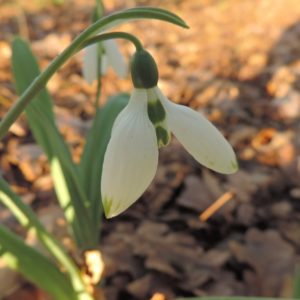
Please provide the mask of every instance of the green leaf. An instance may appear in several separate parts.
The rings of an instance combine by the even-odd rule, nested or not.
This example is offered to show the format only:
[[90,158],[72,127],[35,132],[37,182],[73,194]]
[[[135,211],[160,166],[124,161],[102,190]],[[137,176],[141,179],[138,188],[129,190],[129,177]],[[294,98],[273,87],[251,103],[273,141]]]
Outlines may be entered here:
[[66,2],[63,0],[52,0],[52,3],[55,5],[59,6],[64,4]]
[[185,28],[189,28],[185,21],[175,14],[163,9],[158,8],[154,7],[135,7],[137,8],[132,8],[121,11],[116,12],[112,14],[100,19],[86,30],[89,31],[90,35],[96,33],[97,30],[100,30],[102,32],[115,27],[124,23],[144,19],[154,19],[163,21],[168,22],[181,27]]
[[[14,74],[15,81],[18,94],[22,93],[40,73],[39,68],[37,62],[32,53],[27,43],[18,37],[14,39],[12,46],[13,55],[12,60],[12,66]],[[52,107],[52,102],[49,94],[46,89],[42,89],[40,93],[33,101],[38,107],[43,107],[46,114],[54,121],[54,117]],[[41,103],[40,98],[43,102]]]
[[298,265],[300,264],[296,265],[296,269],[294,279],[294,295],[293,295],[295,299],[300,299],[300,265]]
[[100,187],[102,168],[103,161],[106,148],[109,141],[113,124],[120,111],[125,107],[128,102],[129,98],[128,94],[121,93],[110,98],[103,108],[97,108],[92,126],[88,133],[87,139],[82,156],[79,169],[85,191],[91,202],[91,211],[93,212],[92,223],[94,227],[98,229],[101,218],[102,209]]
[[19,196],[12,191],[9,186],[1,176],[0,178],[0,200],[14,215],[20,223],[22,225],[28,230],[30,229],[35,231],[37,238],[65,269],[69,276],[70,276],[71,282],[75,291],[81,292],[79,299],[90,299],[88,298],[83,298],[84,294],[82,291],[86,289],[82,280],[81,275],[77,267],[70,257],[68,256],[63,247],[44,227],[30,207],[24,204],[19,197]]
[[[49,161],[56,191],[61,205],[65,213],[66,218],[72,229],[78,244],[82,247],[88,247],[95,243],[93,235],[90,229],[90,217],[88,213],[88,209],[89,203],[81,185],[77,171],[71,157],[70,152],[55,124],[51,98],[44,88],[33,100],[27,107],[25,111],[30,127],[37,142],[44,149]],[[18,92],[20,95],[39,74],[39,70],[38,65],[27,43],[17,37],[13,43],[12,66]]]
[[0,254],[9,267],[19,272],[42,289],[46,291],[50,294],[57,300],[74,300],[78,299],[72,289],[70,282],[64,274],[48,259],[35,249],[25,244],[18,236],[7,229],[2,225],[0,225]]
[[208,296],[210,297],[201,297],[183,298],[176,298],[176,300],[293,300],[289,298],[274,298],[254,297],[248,296],[250,297],[242,296],[227,296],[223,297],[223,296],[218,297],[212,296]]

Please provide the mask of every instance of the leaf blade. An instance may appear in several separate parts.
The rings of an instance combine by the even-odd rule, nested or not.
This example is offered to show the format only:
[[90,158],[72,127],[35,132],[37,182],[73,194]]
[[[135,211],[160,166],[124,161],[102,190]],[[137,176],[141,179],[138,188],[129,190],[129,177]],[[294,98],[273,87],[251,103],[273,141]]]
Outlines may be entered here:
[[[90,217],[87,209],[88,201],[84,193],[78,178],[77,170],[72,160],[71,154],[56,126],[54,118],[52,101],[46,89],[43,89],[33,100],[27,107],[25,111],[29,125],[37,142],[44,150],[50,163],[54,181],[55,188],[61,205],[65,210],[65,214],[68,221],[79,246],[94,244],[94,238],[90,230],[89,221],[90,223]],[[12,66],[18,92],[22,93],[28,86],[39,74],[39,68],[36,60],[30,49],[29,45],[20,38],[16,38],[13,42]],[[58,173],[64,180],[59,181],[55,178]],[[61,193],[62,188],[69,193]],[[53,161],[58,162],[53,165]]]
[[54,299],[61,300],[77,300],[76,296],[67,277],[59,271],[59,269],[48,259],[35,249],[27,245],[15,234],[10,231],[0,224],[0,255],[11,268],[21,273],[31,281],[44,290],[53,295]]
[[9,186],[0,175],[0,200],[14,215],[22,226],[23,226],[28,230],[34,230],[38,239],[46,248],[66,270],[71,280],[72,285],[75,291],[80,291],[83,297],[85,287],[81,277],[79,270],[75,264],[72,260],[67,254],[63,247],[45,228],[31,208],[23,203],[19,196],[12,191]]

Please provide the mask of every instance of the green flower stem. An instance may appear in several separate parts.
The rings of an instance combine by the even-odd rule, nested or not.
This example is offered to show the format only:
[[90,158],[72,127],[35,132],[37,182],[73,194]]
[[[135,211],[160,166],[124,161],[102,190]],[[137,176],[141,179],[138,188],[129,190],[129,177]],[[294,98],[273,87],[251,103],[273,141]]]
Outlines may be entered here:
[[101,42],[105,40],[114,39],[125,39],[133,43],[137,51],[142,50],[143,50],[143,47],[140,41],[134,35],[124,32],[110,32],[112,33],[107,33],[95,36],[85,41],[82,46],[80,50],[83,48],[84,48],[95,43]]
[[[129,41],[133,43],[136,49],[136,51],[141,50],[143,50],[143,47],[139,39],[138,40],[135,36],[125,32],[113,32],[111,33],[107,33],[95,36],[85,41],[82,46],[80,50],[81,50],[86,47],[96,43],[111,39],[124,39]],[[99,70],[101,70],[101,65],[99,69],[98,67],[99,75],[98,73],[97,91],[96,95],[95,108],[97,108],[99,104],[99,100],[101,95],[101,75]],[[101,64],[101,60],[98,56],[99,61],[98,62],[99,66]]]
[[46,84],[55,72],[73,55],[80,49],[85,41],[93,35],[99,33],[100,30],[104,31],[130,20],[147,19],[155,19],[169,22],[187,29],[188,27],[184,21],[174,14],[162,9],[146,7],[148,8],[134,8],[130,9],[106,16],[94,23],[79,35],[74,40],[66,49],[51,62],[48,66],[32,83],[20,97],[19,99],[11,108],[0,123],[0,140],[2,139],[10,127],[24,110],[28,104]]
[[[85,42],[83,44],[80,50],[86,47],[96,43],[111,39],[124,39],[129,41],[133,43],[136,49],[136,51],[141,50],[143,50],[143,47],[140,41],[134,36],[128,33],[124,32],[111,32],[113,33],[108,33],[95,36],[89,39]],[[96,95],[95,108],[97,108],[99,104],[99,100],[101,95],[101,71],[100,73],[101,67],[101,59],[102,58],[98,57],[98,65],[100,65],[98,69],[98,74],[97,91]]]

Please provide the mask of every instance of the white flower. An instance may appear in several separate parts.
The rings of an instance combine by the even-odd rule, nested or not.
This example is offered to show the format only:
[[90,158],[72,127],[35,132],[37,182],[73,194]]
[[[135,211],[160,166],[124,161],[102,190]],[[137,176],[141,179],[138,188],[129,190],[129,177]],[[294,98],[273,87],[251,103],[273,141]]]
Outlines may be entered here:
[[167,99],[156,86],[151,88],[135,88],[128,104],[115,120],[111,136],[104,158],[101,187],[102,200],[106,217],[111,218],[123,212],[141,196],[151,182],[155,175],[158,161],[158,148],[169,143],[171,131],[193,157],[201,164],[215,171],[226,174],[234,173],[238,168],[234,152],[231,146],[217,129],[204,117],[199,113],[185,106],[176,104]]
[[154,127],[148,118],[147,109],[147,92],[143,89],[136,89],[132,94],[131,98],[128,104],[116,119],[112,130],[112,134],[105,154],[103,166],[101,186],[102,199],[106,217],[110,218],[119,214],[129,207],[135,201],[139,198],[151,182],[156,172],[158,160],[158,152],[157,141]]
[[123,78],[127,75],[127,66],[124,58],[118,47],[117,43],[113,40],[102,41],[100,48],[102,45],[104,53],[100,54],[101,56],[101,62],[100,66],[98,62],[99,52],[99,44],[94,44],[85,48],[84,52],[83,61],[83,68],[82,72],[85,79],[89,84],[92,84],[94,80],[98,79],[99,75],[104,75],[107,71],[108,67],[111,66],[118,75]]

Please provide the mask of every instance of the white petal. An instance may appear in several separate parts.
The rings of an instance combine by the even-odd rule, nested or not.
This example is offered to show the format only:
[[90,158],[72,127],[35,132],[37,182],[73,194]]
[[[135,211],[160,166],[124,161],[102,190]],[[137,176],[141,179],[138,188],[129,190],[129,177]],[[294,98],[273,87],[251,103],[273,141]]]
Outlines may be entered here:
[[213,124],[207,120],[204,116],[188,107],[173,103],[162,94],[157,87],[156,93],[157,92],[167,112],[167,120],[169,127],[176,137],[183,145],[190,154],[201,164],[213,170],[221,173],[228,174],[236,172],[238,168],[238,166],[234,151],[231,146]]
[[113,40],[108,40],[103,42],[103,45],[105,49],[106,57],[107,55],[108,64],[112,66],[115,71],[119,76],[124,78],[127,74],[127,66],[124,57],[120,51],[118,46],[116,42]]
[[82,68],[83,75],[86,81],[90,84],[92,84],[94,80],[98,79],[98,64],[97,57],[98,45],[96,44],[92,44],[94,45],[89,46],[84,49],[83,62],[83,70]]
[[141,89],[135,89],[131,97],[129,103],[119,115],[116,120],[112,131],[112,135],[105,154],[102,173],[101,190],[103,205],[107,219],[113,217],[121,213],[125,210],[139,198],[150,184],[156,172],[158,160],[158,151],[156,137],[154,128],[148,117],[147,110],[147,95],[145,90]]

